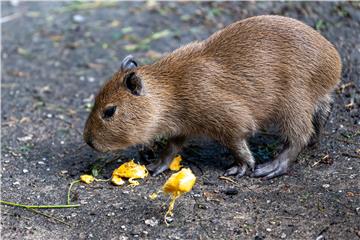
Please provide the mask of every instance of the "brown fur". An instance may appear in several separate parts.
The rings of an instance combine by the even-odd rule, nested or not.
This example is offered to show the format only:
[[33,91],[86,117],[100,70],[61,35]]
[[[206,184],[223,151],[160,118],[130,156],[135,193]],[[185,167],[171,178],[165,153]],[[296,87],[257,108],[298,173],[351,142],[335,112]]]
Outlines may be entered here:
[[[123,149],[131,145],[147,143],[160,135],[171,137],[207,136],[219,141],[230,148],[241,158],[241,152],[248,154],[242,147],[237,148],[241,142],[258,129],[270,123],[277,123],[281,131],[281,136],[295,148],[300,149],[306,146],[314,132],[313,124],[315,113],[322,109],[320,118],[329,111],[330,94],[340,79],[341,63],[338,53],[331,43],[310,27],[296,20],[278,16],[258,16],[236,22],[217,32],[204,41],[191,43],[172,52],[155,63],[116,73],[111,80],[107,82],[96,97],[95,105],[87,121],[84,133],[85,139],[92,138],[94,148],[101,151]],[[130,72],[134,72],[143,82],[142,94],[138,97],[130,93],[123,84],[123,78]],[[105,121],[100,117],[105,108],[110,105],[117,105],[116,115],[110,120]],[[253,165],[250,160],[238,160]]]

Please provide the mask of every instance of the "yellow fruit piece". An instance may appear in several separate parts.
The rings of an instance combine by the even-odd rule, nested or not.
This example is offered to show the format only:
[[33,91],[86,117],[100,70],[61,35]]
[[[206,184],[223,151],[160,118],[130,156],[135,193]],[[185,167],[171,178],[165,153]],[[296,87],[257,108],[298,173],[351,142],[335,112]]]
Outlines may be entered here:
[[111,179],[111,182],[116,185],[119,186],[123,185],[124,183],[125,185],[125,181],[120,177],[116,175],[113,175]]
[[172,195],[168,210],[164,218],[166,224],[168,225],[167,221],[167,217],[168,215],[172,216],[173,214],[172,210],[173,211],[176,199],[182,194],[190,191],[194,185],[196,181],[196,177],[195,176],[189,168],[184,168],[178,172],[171,175],[171,176],[166,182],[163,187],[164,192]]
[[192,173],[191,169],[187,168],[183,168],[182,170],[178,172],[171,175],[171,176],[166,182],[163,187],[163,191],[166,193],[169,193],[175,196],[181,195],[183,193],[188,192],[191,190],[195,183],[196,179],[195,175]]
[[92,183],[95,179],[92,175],[90,175],[84,174],[86,175],[81,175],[80,178],[81,181],[88,184]]
[[180,165],[181,161],[182,161],[182,157],[179,155],[175,157],[172,161],[169,166],[169,169],[172,171],[179,171],[181,169],[182,165]]
[[148,172],[145,166],[134,163],[134,159],[130,161],[123,164],[118,168],[114,170],[113,175],[120,177],[132,179],[141,179],[146,177],[147,175],[148,177]]
[[139,185],[140,183],[132,178],[129,178],[128,180],[130,184],[131,187],[134,187]]
[[151,200],[155,200],[158,196],[158,194],[157,193],[153,193],[149,195],[149,197]]

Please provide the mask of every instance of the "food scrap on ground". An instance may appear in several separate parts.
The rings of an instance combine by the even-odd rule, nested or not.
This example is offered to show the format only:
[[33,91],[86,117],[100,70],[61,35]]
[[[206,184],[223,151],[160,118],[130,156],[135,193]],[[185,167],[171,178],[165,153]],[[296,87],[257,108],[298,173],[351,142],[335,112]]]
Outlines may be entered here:
[[125,163],[120,166],[119,168],[115,169],[112,175],[112,182],[116,181],[116,178],[127,178],[130,184],[130,186],[135,186],[139,185],[139,182],[133,179],[142,179],[148,176],[148,171],[144,165],[136,164],[133,159],[130,161]]
[[177,198],[183,194],[190,191],[194,185],[196,181],[196,177],[195,176],[189,168],[183,168],[182,170],[178,172],[171,175],[171,176],[166,182],[163,187],[163,192],[171,195],[171,201],[167,212],[165,215],[165,223],[168,224],[167,220],[167,216],[172,216],[173,214],[174,205]]
[[158,194],[157,193],[153,193],[149,195],[149,197],[151,200],[155,200],[158,196]]
[[182,157],[179,155],[177,155],[172,161],[169,166],[169,169],[172,171],[179,171],[181,169],[182,165],[180,165],[181,161],[182,161]]
[[85,183],[88,184],[92,183],[95,179],[92,175],[89,175],[85,174],[80,176],[80,180]]
[[111,179],[111,182],[115,185],[120,186],[125,184],[125,181],[120,177],[116,175],[113,175]]

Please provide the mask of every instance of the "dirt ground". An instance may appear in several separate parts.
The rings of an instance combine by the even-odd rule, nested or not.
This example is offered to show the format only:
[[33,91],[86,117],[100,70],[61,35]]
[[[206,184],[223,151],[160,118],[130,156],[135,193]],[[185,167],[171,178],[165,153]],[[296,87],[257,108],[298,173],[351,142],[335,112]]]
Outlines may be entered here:
[[[2,1],[1,139],[1,199],[26,204],[65,204],[69,184],[83,173],[98,172],[100,178],[108,178],[120,162],[133,158],[144,163],[149,158],[157,157],[159,150],[141,147],[115,154],[101,154],[84,145],[81,133],[94,96],[103,82],[117,70],[123,57],[131,52],[141,64],[153,62],[163,54],[191,41],[207,38],[210,34],[234,21],[259,14],[276,14],[294,17],[316,28],[338,48],[343,61],[342,84],[336,92],[333,110],[319,147],[304,150],[288,175],[268,181],[245,177],[233,183],[218,178],[231,163],[233,158],[226,149],[211,141],[192,141],[182,152],[185,165],[192,168],[198,179],[193,191],[176,201],[174,221],[167,227],[162,219],[167,209],[168,198],[161,195],[156,201],[150,201],[148,196],[159,189],[171,173],[167,172],[157,177],[149,177],[136,188],[114,186],[109,183],[79,184],[72,190],[72,203],[82,204],[79,208],[40,211],[62,220],[69,225],[23,209],[1,205],[1,239],[257,239],[360,239],[360,141],[359,98],[360,76],[360,3],[242,2],[167,2],[157,3],[150,1],[144,3],[116,2],[97,3],[61,2],[45,3],[29,2],[17,4]],[[264,134],[251,139],[251,147],[258,161],[266,161],[274,155],[277,149],[276,138]]]

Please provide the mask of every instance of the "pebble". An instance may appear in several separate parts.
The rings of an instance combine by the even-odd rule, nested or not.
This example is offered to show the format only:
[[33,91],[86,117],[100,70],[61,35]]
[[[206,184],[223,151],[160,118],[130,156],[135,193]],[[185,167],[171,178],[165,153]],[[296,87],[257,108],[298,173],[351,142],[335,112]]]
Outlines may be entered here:
[[284,233],[282,233],[280,237],[283,239],[285,239],[287,235]]
[[234,195],[238,194],[238,190],[235,188],[228,188],[223,192],[227,195]]
[[113,212],[107,214],[108,217],[115,216],[115,213]]
[[122,224],[121,229],[126,230],[126,226],[124,224],[123,226]]
[[72,217],[76,217],[78,215],[76,213],[72,213],[71,216]]
[[53,116],[53,115],[49,113],[50,114],[45,115],[48,117],[46,118],[52,118]]
[[328,184],[323,184],[322,187],[325,188],[329,188],[331,186]]
[[270,228],[266,228],[267,233],[268,232],[271,232],[273,230]]
[[42,161],[40,161],[36,162],[40,165],[44,165],[46,163]]
[[20,185],[20,182],[17,181],[12,184],[14,185]]
[[95,80],[95,78],[93,77],[88,77],[88,81],[90,82],[94,82]]
[[153,217],[154,218],[148,219],[145,220],[145,224],[150,226],[153,227],[157,225],[158,225],[158,220]]
[[325,239],[323,235],[319,235],[316,239],[316,240],[320,240]]
[[78,23],[83,22],[84,22],[85,18],[84,16],[78,14],[73,16],[73,21]]
[[28,173],[30,171],[26,169],[21,170],[24,172],[22,173]]
[[31,135],[29,135],[22,137],[17,138],[18,141],[24,142],[32,140],[33,136],[34,135],[29,134]]
[[65,142],[64,141],[60,141],[60,144],[63,145],[64,145]]

